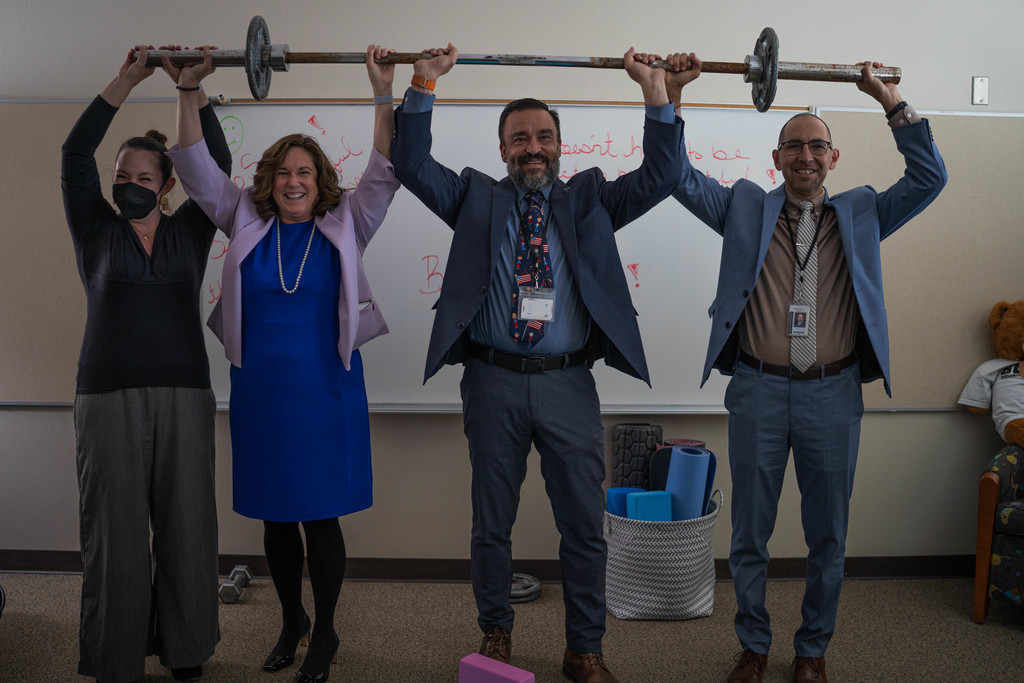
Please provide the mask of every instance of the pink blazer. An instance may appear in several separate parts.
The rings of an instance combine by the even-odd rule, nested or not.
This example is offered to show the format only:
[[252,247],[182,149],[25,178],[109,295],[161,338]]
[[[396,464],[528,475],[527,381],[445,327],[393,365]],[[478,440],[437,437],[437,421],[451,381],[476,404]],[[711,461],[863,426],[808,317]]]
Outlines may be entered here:
[[[345,366],[349,370],[352,350],[389,331],[365,275],[362,254],[381,223],[399,185],[392,164],[372,148],[369,161],[356,189],[344,192],[339,205],[317,219],[318,228],[340,253],[341,268],[338,352]],[[208,325],[224,345],[226,358],[235,366],[241,367],[242,351],[241,325],[242,303],[240,265],[274,224],[274,219],[263,220],[257,214],[250,192],[239,188],[215,165],[204,140],[182,150],[176,145],[168,152],[188,196],[198,204],[216,226],[228,236],[230,243],[224,258],[221,296],[208,321]]]

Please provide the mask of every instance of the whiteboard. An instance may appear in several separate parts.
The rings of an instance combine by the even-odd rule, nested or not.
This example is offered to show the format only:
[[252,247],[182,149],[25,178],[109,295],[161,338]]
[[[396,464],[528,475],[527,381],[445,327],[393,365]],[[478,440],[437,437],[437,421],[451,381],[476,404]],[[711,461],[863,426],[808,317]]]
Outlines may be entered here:
[[[707,311],[714,298],[722,240],[671,198],[616,234],[622,265],[637,312],[653,387],[598,362],[594,372],[604,412],[722,412],[726,379],[714,372],[703,389],[699,388],[710,327]],[[398,192],[385,221],[363,256],[369,281],[391,331],[361,347],[371,411],[460,411],[460,366],[445,366],[425,386],[422,382],[427,345],[451,241],[451,231],[404,188]],[[264,149],[283,135],[299,131],[315,136],[338,170],[344,187],[356,187],[372,146],[372,105],[310,102],[299,104],[234,104],[217,109],[233,156],[233,173],[236,184],[247,188]],[[699,108],[686,111],[687,153],[695,167],[726,185],[744,177],[770,190],[779,183],[771,157],[781,127],[794,112]],[[562,179],[597,165],[610,179],[639,167],[644,114],[642,105],[570,105],[558,105],[562,132]],[[434,158],[457,172],[469,165],[498,179],[506,174],[498,152],[497,123],[503,104],[436,104],[433,119]],[[206,330],[212,382],[219,403],[228,402],[229,366],[218,340]],[[208,315],[220,294],[221,263],[228,241],[219,233],[212,250],[204,288],[204,315]]]

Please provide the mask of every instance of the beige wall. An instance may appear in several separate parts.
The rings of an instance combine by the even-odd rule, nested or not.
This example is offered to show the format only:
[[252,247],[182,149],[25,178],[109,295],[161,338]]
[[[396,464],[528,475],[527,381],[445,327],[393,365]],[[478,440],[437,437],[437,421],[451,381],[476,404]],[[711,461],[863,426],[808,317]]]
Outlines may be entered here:
[[[849,557],[973,554],[978,472],[1000,446],[988,417],[957,412],[870,412],[865,414],[848,546]],[[342,519],[350,556],[382,558],[467,558],[470,521],[468,454],[459,414],[372,415],[371,424],[375,482],[375,507]],[[58,407],[0,407],[0,549],[77,550],[77,497],[72,410]],[[698,438],[720,457],[718,482],[727,504],[715,527],[715,557],[727,557],[730,522],[731,489],[728,465],[726,415],[605,415],[608,448],[613,426],[621,422],[648,422],[662,425],[666,438]],[[514,538],[514,556],[520,559],[556,559],[558,540],[541,478],[537,453],[532,453]],[[262,528],[260,522],[243,518],[231,512],[231,474],[227,414],[220,412],[217,424],[220,549],[223,554],[262,554]],[[776,532],[769,547],[773,557],[802,557],[805,552],[799,520],[799,498],[791,465],[785,483]]]

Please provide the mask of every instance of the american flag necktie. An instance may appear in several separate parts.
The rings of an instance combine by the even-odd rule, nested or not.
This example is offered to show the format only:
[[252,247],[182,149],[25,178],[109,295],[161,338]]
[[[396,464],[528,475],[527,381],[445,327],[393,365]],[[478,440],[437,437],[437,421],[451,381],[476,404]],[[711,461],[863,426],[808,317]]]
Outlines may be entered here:
[[514,278],[512,297],[512,313],[510,331],[515,341],[529,348],[543,339],[545,323],[537,320],[523,321],[519,320],[519,286],[547,288],[553,287],[553,278],[549,260],[548,247],[545,230],[544,212],[541,203],[544,197],[540,191],[528,191],[526,195],[527,209],[520,216],[518,241],[515,253]]

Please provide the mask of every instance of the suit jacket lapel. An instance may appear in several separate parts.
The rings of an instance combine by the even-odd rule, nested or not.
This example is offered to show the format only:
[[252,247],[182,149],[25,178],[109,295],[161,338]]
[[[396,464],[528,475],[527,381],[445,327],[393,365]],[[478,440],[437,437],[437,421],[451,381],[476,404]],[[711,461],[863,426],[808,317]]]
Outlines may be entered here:
[[489,273],[493,273],[501,247],[506,239],[506,232],[509,216],[516,197],[514,184],[506,177],[493,188],[490,223],[490,268]]
[[824,204],[833,208],[836,214],[837,225],[843,247],[843,251],[848,263],[849,270],[852,277],[854,273],[853,263],[856,252],[853,234],[853,224],[851,206],[848,201],[844,201],[841,193],[837,202],[830,199],[826,189]]
[[572,217],[571,204],[569,197],[569,188],[561,180],[556,180],[552,187],[549,197],[553,219],[557,226],[558,234],[565,256],[574,272],[579,273],[578,263],[579,257],[578,241],[575,224]]
[[767,194],[764,200],[757,267],[759,273],[764,261],[766,253],[786,199],[785,187],[783,185]]

